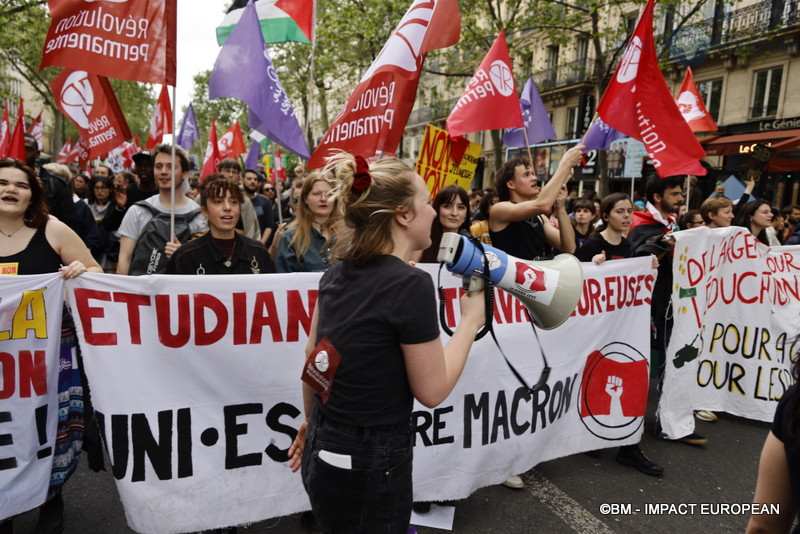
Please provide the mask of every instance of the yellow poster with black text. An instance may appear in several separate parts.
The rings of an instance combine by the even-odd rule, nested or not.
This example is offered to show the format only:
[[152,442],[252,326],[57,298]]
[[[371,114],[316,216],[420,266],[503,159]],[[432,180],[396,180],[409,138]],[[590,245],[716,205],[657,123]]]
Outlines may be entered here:
[[416,165],[416,171],[425,181],[433,199],[442,188],[452,185],[457,185],[468,191],[473,180],[482,148],[479,144],[470,141],[460,161],[456,162],[453,158],[453,151],[450,141],[449,132],[428,124]]

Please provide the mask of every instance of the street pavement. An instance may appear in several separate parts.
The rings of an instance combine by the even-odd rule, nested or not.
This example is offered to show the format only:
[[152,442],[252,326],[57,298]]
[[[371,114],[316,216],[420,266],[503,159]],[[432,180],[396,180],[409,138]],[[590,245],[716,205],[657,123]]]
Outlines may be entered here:
[[[641,449],[665,468],[663,477],[652,477],[615,463],[616,449],[602,450],[598,458],[580,454],[543,463],[523,475],[525,489],[514,490],[499,486],[485,487],[464,500],[453,503],[456,507],[453,532],[460,534],[508,533],[623,533],[674,534],[692,532],[714,533],[743,532],[750,514],[736,513],[738,506],[752,502],[760,452],[770,425],[723,414],[716,423],[697,421],[697,431],[709,437],[709,444],[700,447],[656,439],[653,432],[656,395],[651,394]],[[80,468],[66,485],[64,493],[67,510],[65,534],[112,534],[135,532],[129,528],[110,472],[92,473],[83,459]],[[300,534],[306,532],[299,515],[267,520],[238,529],[241,534]],[[17,518],[14,523],[16,534],[32,533],[37,518],[34,510]],[[440,534],[446,531],[417,526],[418,534]]]

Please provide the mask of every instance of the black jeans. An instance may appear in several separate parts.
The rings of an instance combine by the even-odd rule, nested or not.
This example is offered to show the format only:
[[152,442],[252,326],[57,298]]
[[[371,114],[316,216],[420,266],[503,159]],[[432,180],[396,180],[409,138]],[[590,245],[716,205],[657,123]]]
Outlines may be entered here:
[[380,427],[361,427],[338,424],[323,416],[316,404],[309,423],[302,461],[302,479],[318,523],[324,533],[407,534],[412,506],[412,453],[410,423]]

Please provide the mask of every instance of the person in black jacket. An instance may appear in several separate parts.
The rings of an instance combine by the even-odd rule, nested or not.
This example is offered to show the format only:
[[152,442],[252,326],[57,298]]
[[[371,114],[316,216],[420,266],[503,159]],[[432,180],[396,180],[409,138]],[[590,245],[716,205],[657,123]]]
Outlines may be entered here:
[[240,204],[243,200],[243,194],[237,183],[220,174],[213,174],[206,178],[200,202],[202,213],[208,220],[209,232],[194,240],[180,246],[171,256],[167,266],[167,274],[254,274],[275,273],[275,266],[264,245],[235,231],[240,212]]
[[36,172],[43,185],[45,200],[50,213],[71,228],[76,233],[80,233],[80,221],[73,200],[72,195],[66,182],[57,176],[36,165],[40,152],[37,140],[31,134],[25,134],[26,164]]

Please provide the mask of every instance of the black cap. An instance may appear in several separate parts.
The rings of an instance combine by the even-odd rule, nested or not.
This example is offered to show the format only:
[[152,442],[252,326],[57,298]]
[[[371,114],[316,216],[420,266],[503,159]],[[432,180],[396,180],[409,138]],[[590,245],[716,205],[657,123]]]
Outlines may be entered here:
[[145,159],[152,160],[152,154],[149,150],[145,150],[139,152],[132,156],[132,159],[135,163],[136,161]]

